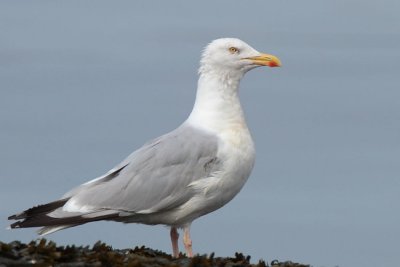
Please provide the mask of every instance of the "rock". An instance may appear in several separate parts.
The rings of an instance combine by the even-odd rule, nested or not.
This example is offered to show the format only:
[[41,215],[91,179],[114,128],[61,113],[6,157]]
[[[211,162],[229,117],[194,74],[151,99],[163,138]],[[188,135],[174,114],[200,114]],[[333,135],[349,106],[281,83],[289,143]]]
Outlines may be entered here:
[[255,264],[250,264],[250,256],[246,256],[241,253],[236,253],[234,257],[223,258],[221,257],[214,257],[214,253],[208,255],[200,255],[193,258],[188,258],[183,255],[176,259],[163,252],[151,249],[143,246],[132,249],[115,249],[99,241],[94,244],[92,248],[87,247],[65,246],[58,246],[53,242],[43,239],[36,241],[31,241],[28,245],[17,241],[6,243],[0,242],[0,267],[11,266],[17,267],[34,266],[77,267],[128,266],[126,267],[159,267],[163,266],[180,267],[241,267],[309,267],[309,266],[288,261],[284,262],[272,261],[270,265],[261,260]]

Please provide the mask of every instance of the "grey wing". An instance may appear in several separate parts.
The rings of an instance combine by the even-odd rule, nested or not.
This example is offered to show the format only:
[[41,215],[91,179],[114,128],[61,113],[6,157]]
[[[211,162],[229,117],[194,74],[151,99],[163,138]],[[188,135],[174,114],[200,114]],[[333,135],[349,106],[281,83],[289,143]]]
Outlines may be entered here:
[[174,131],[148,143],[134,153],[104,176],[87,183],[68,193],[64,197],[70,197],[64,208],[69,211],[91,211],[107,209],[125,211],[136,213],[149,213],[167,210],[177,207],[192,198],[192,192],[188,189],[188,185],[195,180],[209,177],[211,173],[219,169],[221,164],[217,158],[218,142],[218,137],[186,125],[182,125]]

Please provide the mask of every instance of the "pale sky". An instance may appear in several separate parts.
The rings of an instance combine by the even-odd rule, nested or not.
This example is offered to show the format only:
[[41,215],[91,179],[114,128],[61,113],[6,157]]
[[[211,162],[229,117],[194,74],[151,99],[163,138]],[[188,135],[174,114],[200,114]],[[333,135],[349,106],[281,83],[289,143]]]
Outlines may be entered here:
[[[37,237],[33,229],[9,231],[7,216],[39,204],[54,200],[73,187],[104,173],[145,142],[178,126],[191,111],[196,89],[198,62],[202,48],[213,39],[221,37],[238,37],[260,51],[277,55],[284,67],[272,69],[262,68],[249,72],[241,83],[241,99],[256,146],[257,158],[254,170],[247,184],[237,197],[225,207],[194,222],[192,226],[192,238],[195,252],[202,254],[214,252],[219,256],[229,256],[238,251],[251,255],[253,260],[289,260],[329,267],[393,266],[399,263],[400,215],[398,207],[400,201],[400,15],[400,2],[396,0],[370,1],[202,1],[195,3],[174,0],[155,3],[126,1],[0,1],[0,221],[0,240],[4,242],[15,240],[29,241]],[[171,253],[168,229],[162,226],[125,225],[110,222],[100,222],[69,229],[46,236],[60,244],[91,245],[99,239],[117,248],[123,248],[144,245]]]

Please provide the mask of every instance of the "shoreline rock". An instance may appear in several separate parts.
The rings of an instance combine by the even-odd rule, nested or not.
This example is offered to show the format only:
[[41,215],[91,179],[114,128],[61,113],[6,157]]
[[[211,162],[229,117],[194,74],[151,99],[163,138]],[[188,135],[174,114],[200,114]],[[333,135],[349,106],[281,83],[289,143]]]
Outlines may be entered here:
[[211,267],[268,267],[310,267],[310,265],[299,264],[288,261],[284,262],[273,261],[269,264],[261,260],[257,263],[253,264],[250,263],[250,256],[246,256],[241,253],[235,253],[235,257],[215,257],[214,253],[207,255],[199,255],[192,258],[188,258],[181,254],[178,259],[172,258],[169,254],[149,248],[143,246],[132,249],[114,249],[106,244],[99,241],[94,244],[92,248],[87,247],[65,246],[57,246],[54,242],[41,239],[27,244],[17,241],[6,243],[0,242],[0,267],[7,266],[31,266],[80,267],[120,266],[135,267],[159,267],[163,266],[186,267],[198,267],[202,266]]

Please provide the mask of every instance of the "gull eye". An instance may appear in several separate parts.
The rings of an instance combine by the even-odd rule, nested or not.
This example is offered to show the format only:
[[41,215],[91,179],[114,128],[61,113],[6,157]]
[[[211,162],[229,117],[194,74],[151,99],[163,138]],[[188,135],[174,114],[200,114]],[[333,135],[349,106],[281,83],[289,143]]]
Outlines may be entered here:
[[230,47],[229,50],[230,53],[233,54],[239,53],[239,49],[235,47]]

